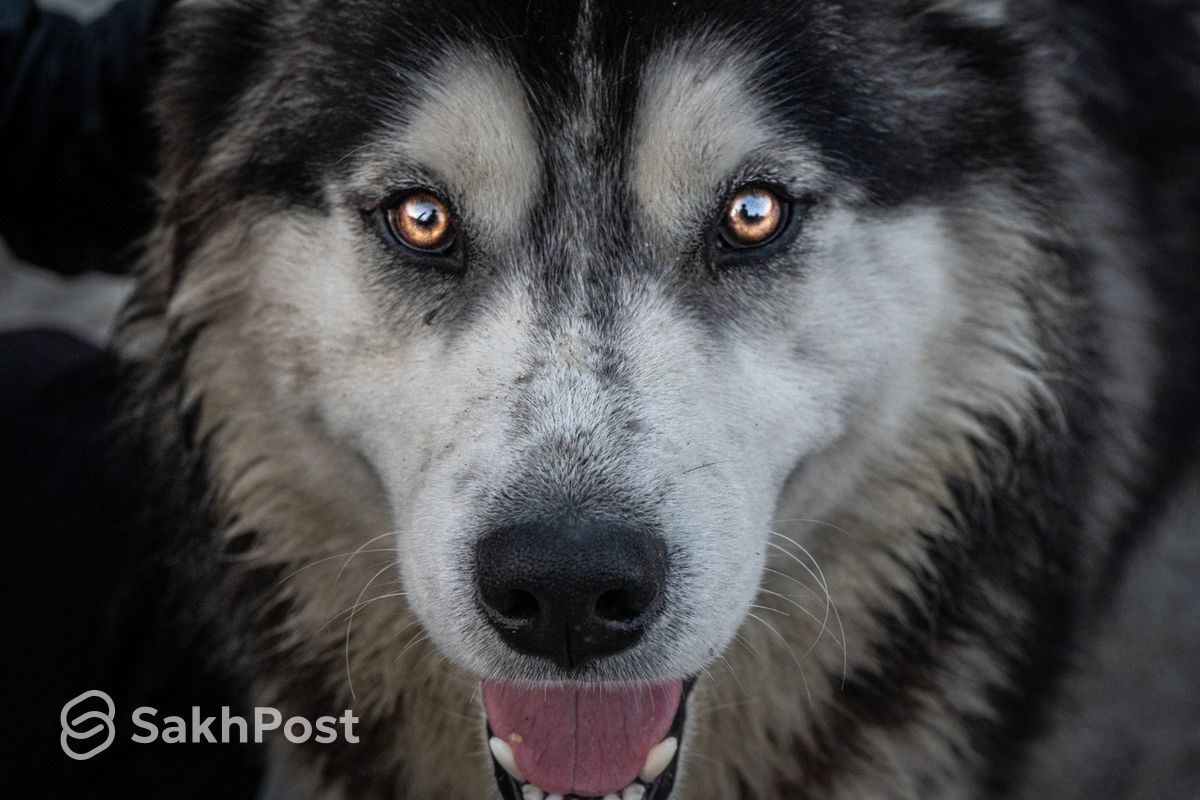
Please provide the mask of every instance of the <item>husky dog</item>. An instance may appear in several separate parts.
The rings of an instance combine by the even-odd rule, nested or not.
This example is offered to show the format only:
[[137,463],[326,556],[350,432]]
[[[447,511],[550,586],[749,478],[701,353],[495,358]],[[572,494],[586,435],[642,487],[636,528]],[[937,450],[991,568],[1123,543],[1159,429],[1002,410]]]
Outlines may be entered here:
[[[1200,18],[1181,3],[918,0],[547,2],[540,0],[185,0],[171,13],[156,109],[162,137],[161,212],[120,337],[135,366],[133,411],[152,450],[156,502],[176,536],[166,549],[218,660],[254,703],[312,717],[355,710],[361,741],[270,745],[264,798],[604,799],[1134,797],[1139,749],[1093,706],[1152,688],[1104,684],[1103,666],[1136,655],[1126,644],[1099,645],[1119,619],[1126,567],[1156,543],[1196,531],[1200,163]],[[1105,749],[1117,739],[1132,756],[1118,772]]]

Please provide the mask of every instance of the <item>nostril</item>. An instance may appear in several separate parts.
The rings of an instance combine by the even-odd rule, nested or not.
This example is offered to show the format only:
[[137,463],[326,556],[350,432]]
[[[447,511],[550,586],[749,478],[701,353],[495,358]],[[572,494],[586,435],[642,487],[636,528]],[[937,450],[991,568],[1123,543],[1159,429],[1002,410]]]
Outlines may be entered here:
[[501,615],[511,620],[526,622],[534,620],[537,616],[539,611],[539,603],[533,594],[523,589],[512,589],[499,598],[499,602],[492,603],[493,608]]
[[595,604],[595,613],[598,618],[607,622],[624,623],[631,623],[641,616],[653,601],[653,597],[647,598],[643,592],[634,592],[624,589],[614,589],[605,592],[599,596]]
[[489,615],[500,624],[526,624],[536,620],[541,609],[539,602],[534,594],[522,588],[493,587],[491,591],[484,590],[479,595]]

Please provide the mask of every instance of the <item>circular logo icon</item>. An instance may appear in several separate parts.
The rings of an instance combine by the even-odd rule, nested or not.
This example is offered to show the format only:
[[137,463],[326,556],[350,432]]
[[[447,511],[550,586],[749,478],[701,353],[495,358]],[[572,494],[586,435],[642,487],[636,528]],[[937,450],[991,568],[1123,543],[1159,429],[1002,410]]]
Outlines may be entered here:
[[[75,760],[87,760],[108,748],[113,742],[115,735],[115,706],[111,697],[103,691],[91,689],[68,702],[63,708],[60,715],[61,728],[60,743],[65,754]],[[97,699],[104,705],[104,710],[90,710],[68,719],[76,708],[92,699]],[[81,748],[91,742],[95,742],[101,734],[105,738],[86,752]],[[82,743],[77,749],[76,743]]]

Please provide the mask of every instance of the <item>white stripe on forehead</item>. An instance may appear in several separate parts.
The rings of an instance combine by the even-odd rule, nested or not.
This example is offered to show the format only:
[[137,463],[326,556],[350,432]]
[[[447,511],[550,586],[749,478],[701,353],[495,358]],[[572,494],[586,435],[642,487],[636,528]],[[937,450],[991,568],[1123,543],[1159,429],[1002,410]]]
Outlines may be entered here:
[[466,212],[483,233],[499,238],[515,229],[529,207],[541,179],[537,139],[526,94],[512,67],[484,52],[464,52],[441,60],[428,71],[427,78],[415,80],[414,87],[425,96],[417,101],[400,136],[404,153],[415,164],[445,179],[467,205]]
[[698,40],[686,46],[668,48],[650,59],[643,73],[632,151],[632,177],[634,190],[644,210],[655,223],[668,230],[700,208],[707,208],[713,201],[713,194],[739,165],[771,140],[771,131],[750,88],[754,65]]

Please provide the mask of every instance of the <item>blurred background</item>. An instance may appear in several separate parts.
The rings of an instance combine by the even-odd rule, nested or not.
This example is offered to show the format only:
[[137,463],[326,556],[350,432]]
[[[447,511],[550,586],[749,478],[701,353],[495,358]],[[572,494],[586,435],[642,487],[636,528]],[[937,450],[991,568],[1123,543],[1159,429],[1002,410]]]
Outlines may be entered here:
[[[0,746],[5,766],[0,797],[69,800],[147,796],[177,800],[254,797],[258,788],[260,755],[254,745],[132,745],[131,709],[152,705],[164,715],[239,705],[239,698],[203,667],[205,645],[180,631],[168,601],[171,586],[147,555],[155,546],[154,528],[138,515],[140,462],[115,437],[113,423],[121,412],[117,359],[107,349],[117,314],[130,293],[137,241],[150,224],[154,155],[144,102],[152,76],[153,24],[170,0],[0,0],[0,609],[0,638],[7,651],[0,668],[6,687]],[[60,745],[60,712],[69,700],[93,688],[110,694],[116,706],[116,736],[111,747],[87,762],[69,759]]]
[[[0,237],[0,331],[40,328],[51,328],[66,331],[86,341],[99,344],[106,339],[116,313],[129,291],[130,281],[126,278],[93,271],[74,276],[67,276],[20,261]],[[115,4],[118,0],[39,0],[38,5],[45,9],[61,13],[82,22],[90,22]],[[0,0],[0,4],[7,4],[10,0]]]

